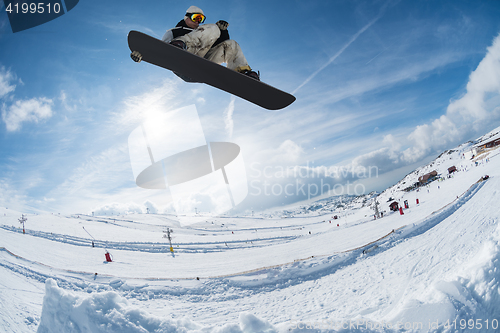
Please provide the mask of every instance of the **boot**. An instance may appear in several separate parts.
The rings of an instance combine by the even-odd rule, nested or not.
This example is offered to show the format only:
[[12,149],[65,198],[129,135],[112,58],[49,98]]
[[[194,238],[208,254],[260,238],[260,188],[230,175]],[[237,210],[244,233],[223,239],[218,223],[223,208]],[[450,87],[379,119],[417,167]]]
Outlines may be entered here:
[[238,72],[246,75],[258,81],[260,81],[260,72],[256,72],[252,70],[251,70],[250,66],[246,65],[247,66],[241,66],[235,69],[237,70]]
[[252,70],[250,70],[243,73],[244,74],[258,81],[260,81],[260,72],[256,72]]

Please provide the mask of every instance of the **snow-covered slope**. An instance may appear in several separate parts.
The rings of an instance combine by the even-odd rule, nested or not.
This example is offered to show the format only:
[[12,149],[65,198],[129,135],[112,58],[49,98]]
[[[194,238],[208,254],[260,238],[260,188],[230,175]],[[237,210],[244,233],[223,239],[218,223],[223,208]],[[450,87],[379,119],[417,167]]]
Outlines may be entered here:
[[[18,220],[22,214],[0,207],[0,326],[4,332],[225,332],[382,331],[454,332],[462,330],[491,332],[500,327],[500,230],[498,226],[500,214],[500,163],[499,150],[485,151],[473,161],[463,157],[477,142],[470,142],[444,153],[431,163],[412,172],[398,183],[377,196],[332,198],[271,215],[262,214],[251,217],[186,216],[139,214],[109,217],[42,215],[27,215],[25,234]],[[408,190],[421,176],[435,170],[439,173],[437,179],[420,189]],[[389,211],[388,204],[394,201],[410,204],[403,214]],[[374,219],[373,202],[377,200],[384,218]],[[167,228],[172,230],[173,254],[165,232]],[[113,256],[113,262],[105,262],[106,250]],[[448,177],[448,169],[453,165],[459,170]]]

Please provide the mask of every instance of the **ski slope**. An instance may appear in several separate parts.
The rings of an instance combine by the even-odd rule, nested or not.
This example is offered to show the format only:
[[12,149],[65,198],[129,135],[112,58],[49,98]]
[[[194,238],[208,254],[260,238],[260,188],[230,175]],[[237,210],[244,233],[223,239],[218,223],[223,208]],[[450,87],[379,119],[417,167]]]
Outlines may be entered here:
[[[497,150],[491,150],[471,161],[462,157],[473,145],[468,143],[444,154],[428,165],[418,169],[376,197],[385,216],[375,220],[370,205],[334,212],[327,209],[305,215],[303,206],[287,214],[287,218],[270,217],[266,214],[235,217],[134,214],[117,216],[61,215],[27,215],[25,235],[18,221],[22,213],[0,207],[0,327],[7,332],[264,332],[360,331],[453,332],[461,329],[465,319],[466,329],[477,331],[494,332],[495,320],[500,321],[500,230],[498,226],[500,211],[500,158]],[[435,181],[417,191],[402,191],[420,176],[433,170],[445,177],[443,181]],[[403,214],[389,212],[388,206],[393,200],[410,204]],[[167,227],[173,230],[173,254],[164,233]],[[447,168],[453,165],[460,171],[447,179]],[[113,262],[105,263],[104,251],[111,252]],[[489,179],[480,181],[487,174]]]

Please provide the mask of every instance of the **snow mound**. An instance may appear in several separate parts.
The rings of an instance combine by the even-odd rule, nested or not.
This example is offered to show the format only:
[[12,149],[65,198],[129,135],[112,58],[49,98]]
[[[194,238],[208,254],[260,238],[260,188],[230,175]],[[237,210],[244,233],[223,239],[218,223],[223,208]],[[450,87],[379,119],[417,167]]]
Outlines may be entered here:
[[438,331],[442,329],[452,332],[459,329],[480,332],[498,331],[500,327],[500,309],[498,305],[500,301],[500,228],[497,228],[493,236],[484,244],[471,263],[455,276],[445,280],[439,280],[429,287],[427,291],[420,300],[412,299],[406,301],[397,315],[389,320],[393,322],[408,323],[416,324],[411,328],[419,328],[416,332]]
[[239,313],[239,324],[229,324],[219,327],[203,327],[186,318],[180,319],[168,319],[155,316],[135,307],[129,305],[128,301],[115,292],[94,293],[88,296],[80,296],[58,287],[57,283],[52,279],[47,279],[45,286],[46,290],[43,302],[41,321],[37,333],[77,333],[114,333],[174,332],[203,332],[226,333],[270,333],[278,331],[270,324],[249,313]]

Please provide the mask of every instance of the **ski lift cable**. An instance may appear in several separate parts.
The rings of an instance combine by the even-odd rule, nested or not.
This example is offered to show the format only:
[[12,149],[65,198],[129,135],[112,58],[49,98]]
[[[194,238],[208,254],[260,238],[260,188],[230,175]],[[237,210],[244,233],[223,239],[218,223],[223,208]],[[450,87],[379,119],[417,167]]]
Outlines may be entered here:
[[96,240],[85,228],[83,225],[82,227],[87,233],[87,235],[88,233],[91,238],[92,236],[92,239]]

